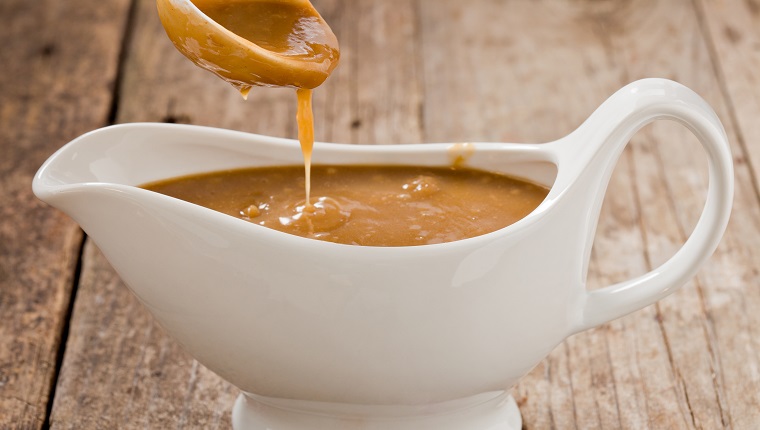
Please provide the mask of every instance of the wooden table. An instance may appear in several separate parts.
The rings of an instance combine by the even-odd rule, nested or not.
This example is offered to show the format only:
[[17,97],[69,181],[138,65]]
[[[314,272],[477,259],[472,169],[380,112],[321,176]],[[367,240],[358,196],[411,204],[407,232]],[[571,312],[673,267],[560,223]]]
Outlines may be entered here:
[[[689,85],[712,104],[729,132],[736,168],[736,196],[731,223],[718,251],[689,284],[657,305],[567,340],[513,389],[527,429],[760,428],[760,4],[757,0],[579,1],[419,0],[415,1],[321,0],[314,2],[341,40],[342,64],[314,97],[318,140],[363,144],[450,141],[548,141],[567,134],[619,87],[641,77],[666,77]],[[0,4],[0,296],[0,428],[230,428],[230,409],[238,391],[190,358],[154,322],[72,220],[36,200],[30,190],[32,174],[53,151],[81,133],[107,124],[140,121],[196,123],[286,137],[295,137],[295,96],[291,90],[255,89],[246,103],[232,88],[190,64],[171,46],[159,24],[153,0],[3,0]],[[706,161],[695,139],[677,123],[659,122],[638,132],[617,166],[604,205],[590,266],[589,289],[641,274],[667,260],[687,237],[701,211],[706,189]]]

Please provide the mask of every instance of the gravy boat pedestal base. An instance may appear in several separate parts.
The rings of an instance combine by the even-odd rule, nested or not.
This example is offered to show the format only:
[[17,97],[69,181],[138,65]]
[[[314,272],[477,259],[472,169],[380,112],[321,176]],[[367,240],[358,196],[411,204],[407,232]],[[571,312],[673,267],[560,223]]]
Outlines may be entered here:
[[296,401],[241,394],[236,400],[232,414],[233,429],[238,430],[421,430],[520,430],[522,426],[522,419],[514,398],[507,392],[492,392],[432,405],[412,406],[373,406]]

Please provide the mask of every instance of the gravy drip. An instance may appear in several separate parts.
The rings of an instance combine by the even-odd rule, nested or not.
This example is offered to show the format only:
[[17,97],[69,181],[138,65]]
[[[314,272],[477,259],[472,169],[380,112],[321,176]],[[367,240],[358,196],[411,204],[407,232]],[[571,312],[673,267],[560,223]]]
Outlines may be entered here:
[[325,241],[364,246],[410,246],[450,242],[489,233],[510,225],[532,212],[546,197],[548,190],[540,186],[506,176],[467,168],[387,166],[314,166],[312,172],[319,195],[309,210],[303,199],[303,181],[299,166],[287,166],[223,171],[171,179],[146,185],[144,188],[184,200],[282,232]]
[[310,197],[311,183],[311,162],[314,140],[314,132],[312,102],[312,90],[308,89],[297,89],[297,114],[298,136],[304,160],[305,196],[305,205],[307,212],[311,210],[312,206]]

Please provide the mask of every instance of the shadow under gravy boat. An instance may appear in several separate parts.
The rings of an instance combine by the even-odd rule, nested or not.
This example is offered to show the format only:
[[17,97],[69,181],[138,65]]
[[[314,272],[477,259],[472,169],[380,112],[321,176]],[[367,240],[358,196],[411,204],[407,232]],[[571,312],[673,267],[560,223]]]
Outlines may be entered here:
[[[476,143],[466,166],[517,176],[552,188],[544,202],[527,217],[496,232],[451,243],[409,247],[362,247],[323,242],[285,234],[186,202],[135,187],[142,183],[194,173],[244,167],[302,164],[300,148],[295,141],[196,126],[165,124],[131,124],[108,127],[88,133],[65,145],[42,166],[32,183],[36,196],[73,217],[100,248],[117,272],[166,330],[200,362],[242,390],[232,414],[235,429],[277,430],[310,429],[520,429],[521,416],[508,390],[568,336],[638,310],[670,294],[687,281],[715,249],[727,224],[733,195],[732,160],[725,133],[714,111],[696,93],[673,81],[650,79],[635,82],[618,91],[572,134],[544,145]],[[588,261],[602,200],[616,161],[632,135],[648,122],[664,118],[681,122],[698,137],[709,158],[709,186],[705,208],[691,236],[671,259],[645,275],[598,290],[585,290]],[[450,165],[456,144],[362,146],[317,143],[313,157],[316,164]]]

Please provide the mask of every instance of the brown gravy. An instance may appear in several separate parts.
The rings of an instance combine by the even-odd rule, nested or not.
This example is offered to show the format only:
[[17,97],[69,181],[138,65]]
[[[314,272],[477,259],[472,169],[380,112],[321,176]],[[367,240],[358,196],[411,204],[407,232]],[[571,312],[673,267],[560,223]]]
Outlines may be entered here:
[[353,245],[378,246],[409,246],[449,242],[481,235],[506,227],[531,213],[546,197],[548,190],[540,186],[502,175],[466,168],[386,166],[314,166],[312,173],[317,194],[310,209],[304,206],[303,179],[300,166],[232,170],[175,178],[148,184],[144,188],[184,200],[273,229],[308,238]]

